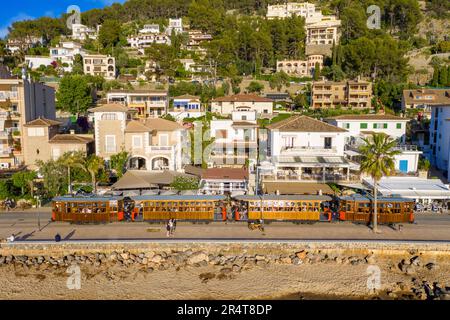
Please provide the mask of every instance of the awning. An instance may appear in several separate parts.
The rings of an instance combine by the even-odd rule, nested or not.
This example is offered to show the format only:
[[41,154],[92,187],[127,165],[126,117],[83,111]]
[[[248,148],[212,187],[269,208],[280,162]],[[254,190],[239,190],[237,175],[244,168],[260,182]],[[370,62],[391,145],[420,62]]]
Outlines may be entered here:
[[188,177],[196,177],[188,174],[184,174],[173,171],[165,170],[167,171],[154,171],[128,170],[112,187],[113,190],[126,190],[147,189],[158,188],[162,186],[168,186],[174,181],[175,177],[179,176]]
[[361,183],[336,183],[337,185],[345,187],[354,189],[367,190],[371,190],[371,189],[365,186]]
[[329,185],[321,183],[312,183],[290,182],[263,182],[263,189],[264,193],[270,194],[274,194],[278,192],[278,193],[282,195],[293,194],[318,194],[322,191],[322,194],[334,194],[334,192]]
[[353,150],[345,150],[344,153],[350,156],[357,156],[361,155],[360,153]]

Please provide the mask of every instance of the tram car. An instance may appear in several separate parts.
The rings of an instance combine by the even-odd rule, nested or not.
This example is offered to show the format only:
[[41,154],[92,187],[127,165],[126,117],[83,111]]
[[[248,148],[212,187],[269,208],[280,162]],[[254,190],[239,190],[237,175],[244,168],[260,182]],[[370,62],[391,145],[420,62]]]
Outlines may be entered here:
[[[414,223],[414,208],[415,202],[411,199],[396,197],[379,197],[377,200],[377,221],[381,224],[408,223]],[[344,221],[350,221],[360,223],[370,223],[373,218],[374,200],[371,196],[358,194],[356,195],[337,197],[339,212],[339,220]]]
[[298,222],[305,221],[331,221],[332,217],[332,197],[325,195],[263,195],[259,196],[251,195],[235,196],[234,199],[240,203],[240,220],[256,221],[260,220],[267,221],[294,221]]
[[182,221],[220,221],[224,218],[223,214],[224,202],[227,197],[219,195],[145,195],[141,196],[130,197],[135,203],[136,208],[140,208],[144,221],[166,221],[172,218]]
[[115,196],[96,196],[92,197],[64,196],[53,198],[52,207],[52,221],[63,221],[77,223],[96,223],[120,221],[124,219],[124,198]]

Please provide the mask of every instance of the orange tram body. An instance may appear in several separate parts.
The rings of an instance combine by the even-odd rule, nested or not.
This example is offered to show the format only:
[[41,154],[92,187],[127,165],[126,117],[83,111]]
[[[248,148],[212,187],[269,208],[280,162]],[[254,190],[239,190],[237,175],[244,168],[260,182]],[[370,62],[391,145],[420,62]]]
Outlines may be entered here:
[[[320,222],[347,221],[358,223],[371,223],[373,216],[373,199],[367,195],[358,195],[335,197],[324,195],[250,195],[236,196],[229,199],[225,196],[215,195],[155,195],[126,197],[112,196],[73,197],[69,196],[53,198],[52,211],[52,220],[79,223],[104,223],[120,221],[152,221],[157,222],[166,221],[172,218],[180,221],[205,222],[233,220],[238,221],[260,221]],[[377,216],[379,224],[414,223],[414,200],[396,197],[380,197],[377,202]]]

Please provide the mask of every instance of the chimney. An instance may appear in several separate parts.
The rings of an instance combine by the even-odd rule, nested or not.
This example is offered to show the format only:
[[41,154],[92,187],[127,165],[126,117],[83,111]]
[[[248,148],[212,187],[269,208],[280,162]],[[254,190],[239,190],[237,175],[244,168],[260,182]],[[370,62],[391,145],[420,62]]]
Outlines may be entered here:
[[71,129],[73,130],[70,130],[70,134],[73,135],[75,134],[75,130]]

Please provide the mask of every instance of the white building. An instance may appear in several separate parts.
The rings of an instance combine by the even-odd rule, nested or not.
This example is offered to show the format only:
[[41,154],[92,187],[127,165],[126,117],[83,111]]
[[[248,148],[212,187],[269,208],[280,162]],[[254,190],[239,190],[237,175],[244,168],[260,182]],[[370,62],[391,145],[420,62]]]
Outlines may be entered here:
[[141,49],[144,49],[149,47],[153,44],[163,44],[170,45],[171,43],[170,36],[163,34],[157,33],[159,34],[151,33],[147,33],[145,34],[141,34],[128,37],[127,40],[128,44],[133,48],[140,49],[141,54],[145,52]]
[[148,24],[144,25],[143,29],[141,29],[140,28],[139,33],[144,34],[149,34],[147,33],[155,34],[159,34],[160,32],[160,28],[158,24]]
[[85,54],[83,58],[84,66],[84,74],[89,74],[95,76],[101,76],[105,78],[110,80],[115,79],[116,75],[115,58],[113,57],[99,54],[95,54],[91,55]]
[[268,134],[267,151],[271,165],[271,169],[261,174],[261,180],[263,184],[272,183],[315,182],[338,182],[359,181],[359,165],[345,158],[344,153],[345,141],[350,132],[346,130],[306,116],[291,116],[291,117],[268,126]]
[[316,65],[317,62],[320,69],[324,68],[323,67],[323,55],[309,55],[306,60],[285,60],[277,61],[277,65],[276,72],[284,72],[290,75],[306,77],[309,76],[313,76]]
[[450,163],[449,159],[450,145],[450,106],[444,105],[440,106],[432,105],[431,107],[430,136],[429,142],[430,140],[431,157],[430,161],[437,169],[441,170],[448,179],[450,179]]
[[264,114],[268,115],[273,113],[273,105],[274,101],[270,99],[266,98],[253,94],[238,94],[236,95],[227,96],[216,98],[211,101],[211,112],[215,113],[219,113],[223,115],[230,115],[234,111],[246,111],[253,110],[260,114]]
[[28,67],[29,68],[33,70],[37,69],[41,66],[48,66],[52,64],[55,60],[55,59],[45,56],[32,56],[29,55],[25,56],[25,63]]
[[302,3],[288,2],[284,4],[272,5],[268,5],[267,15],[266,15],[268,19],[281,18],[285,18],[290,17],[294,15],[304,17],[307,22],[312,21],[320,20],[322,16],[321,11],[316,11],[315,4],[310,3],[306,2]]
[[100,27],[101,26],[97,26],[97,29],[90,28],[82,24],[72,24],[72,39],[77,40],[81,40],[81,41],[89,39],[96,40],[98,35],[98,31]]
[[177,121],[181,121],[185,118],[198,118],[205,115],[205,111],[203,109],[201,105],[200,97],[196,96],[187,95],[184,95],[173,98],[173,108],[168,113],[173,116]]
[[[442,183],[442,181],[438,179],[428,179],[416,177],[384,177],[377,183],[378,191],[384,196],[400,196],[404,198],[414,199],[417,202],[424,204],[429,204],[438,201],[443,203],[450,207],[450,192],[449,185]],[[370,178],[363,178],[363,184],[372,189],[373,187],[373,180]]]
[[170,18],[168,27],[166,29],[166,34],[170,36],[172,34],[172,30],[174,30],[176,34],[182,33],[183,31],[183,27],[182,20],[181,18],[175,19]]
[[87,53],[83,50],[81,44],[71,41],[62,41],[58,46],[50,48],[50,57],[54,60],[60,61],[64,65],[68,65],[63,67],[64,71],[68,72],[72,72],[73,65],[74,61],[74,57],[79,53],[82,57]]
[[13,54],[20,51],[25,51],[33,47],[43,43],[43,38],[41,37],[24,37],[26,38],[16,39],[8,39],[5,47],[8,50]]
[[397,172],[404,174],[417,172],[419,159],[423,152],[418,149],[416,145],[406,144],[406,127],[409,119],[400,117],[393,115],[377,115],[369,114],[365,115],[342,115],[324,120],[338,127],[348,130],[350,134],[346,140],[346,153],[350,158],[359,156],[359,147],[364,144],[363,138],[367,138],[373,133],[383,133],[398,141],[396,149],[402,153],[395,156],[395,168]]
[[200,193],[207,194],[221,194],[242,195],[247,193],[249,188],[248,181],[248,171],[242,168],[211,168],[204,170],[201,176],[200,185]]
[[136,90],[112,90],[108,92],[106,97],[108,103],[118,103],[133,109],[137,110],[137,114],[139,118],[157,117],[167,113],[168,105],[168,95],[167,91],[159,90]]
[[409,121],[409,119],[393,115],[358,114],[360,115],[343,115],[325,119],[326,122],[349,131],[352,137],[360,136],[362,134],[369,134],[373,132],[380,133],[384,133],[404,144],[406,141],[406,125]]
[[325,16],[319,21],[310,24],[306,24],[306,34],[307,36],[306,41],[306,45],[333,45],[333,43],[339,43],[340,38],[340,34],[339,29],[341,25],[341,21],[337,19],[333,16]]
[[209,166],[217,166],[242,167],[247,163],[249,168],[253,170],[257,163],[258,145],[257,135],[258,133],[257,114],[255,110],[248,111],[232,111],[232,119],[219,119],[210,121],[210,131],[211,138],[214,138],[214,144],[212,154],[208,162]]

